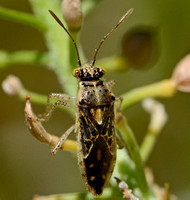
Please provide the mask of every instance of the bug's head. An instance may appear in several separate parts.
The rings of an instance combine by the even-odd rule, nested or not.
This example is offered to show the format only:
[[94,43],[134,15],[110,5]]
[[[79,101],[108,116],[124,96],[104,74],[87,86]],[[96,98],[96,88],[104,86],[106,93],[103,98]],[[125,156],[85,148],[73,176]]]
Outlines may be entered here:
[[97,66],[90,67],[92,66],[87,64],[83,66],[84,67],[74,69],[73,72],[73,76],[80,80],[81,81],[92,81],[99,80],[105,73],[104,69],[101,67],[95,67]]

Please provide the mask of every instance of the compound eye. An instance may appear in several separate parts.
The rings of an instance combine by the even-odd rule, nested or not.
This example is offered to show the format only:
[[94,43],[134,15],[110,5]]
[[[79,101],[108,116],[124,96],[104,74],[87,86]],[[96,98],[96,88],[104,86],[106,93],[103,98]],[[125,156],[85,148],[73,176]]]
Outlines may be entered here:
[[100,77],[104,76],[105,72],[105,70],[101,67],[99,67],[99,73]]
[[80,69],[76,68],[78,69],[74,69],[73,72],[73,76],[77,78],[79,78],[81,72]]

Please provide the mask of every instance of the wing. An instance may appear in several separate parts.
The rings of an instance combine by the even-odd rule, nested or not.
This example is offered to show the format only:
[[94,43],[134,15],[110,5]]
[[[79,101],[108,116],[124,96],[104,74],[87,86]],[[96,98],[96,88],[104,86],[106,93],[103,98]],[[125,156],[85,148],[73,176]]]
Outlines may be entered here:
[[79,120],[80,124],[79,135],[79,143],[81,146],[81,150],[79,150],[79,162],[81,169],[83,177],[90,191],[96,195],[101,194],[104,186],[106,185],[109,180],[111,175],[114,168],[116,156],[116,150],[115,133],[113,123],[114,114],[113,109],[113,104],[108,104],[110,105],[99,106],[88,108],[80,108],[79,113]]
[[113,154],[113,147],[114,145],[113,140],[115,136],[114,127],[114,111],[113,104],[108,104],[108,105],[88,107],[80,107],[79,110],[79,135],[83,150],[84,157],[87,157],[91,150],[94,142],[95,142],[98,137],[103,137],[104,141],[105,140],[106,144],[109,149],[111,154]]

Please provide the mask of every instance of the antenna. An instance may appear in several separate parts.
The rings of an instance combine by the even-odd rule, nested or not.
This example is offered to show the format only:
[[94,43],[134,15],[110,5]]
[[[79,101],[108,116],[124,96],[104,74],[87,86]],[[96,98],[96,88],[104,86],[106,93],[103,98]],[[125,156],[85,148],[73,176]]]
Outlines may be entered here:
[[55,14],[53,11],[49,10],[48,10],[53,17],[57,22],[67,33],[73,42],[74,45],[76,50],[78,61],[78,66],[81,67],[81,63],[78,49],[77,45],[71,34],[69,32],[60,20]]
[[93,58],[93,60],[91,64],[91,66],[94,66],[96,59],[98,53],[102,45],[107,38],[113,31],[117,29],[120,24],[123,23],[126,18],[131,14],[132,14],[132,13],[134,9],[132,7],[131,9],[127,11],[125,15],[120,19],[116,26],[113,27],[110,32],[105,35],[101,41],[97,49],[95,49],[95,54]]

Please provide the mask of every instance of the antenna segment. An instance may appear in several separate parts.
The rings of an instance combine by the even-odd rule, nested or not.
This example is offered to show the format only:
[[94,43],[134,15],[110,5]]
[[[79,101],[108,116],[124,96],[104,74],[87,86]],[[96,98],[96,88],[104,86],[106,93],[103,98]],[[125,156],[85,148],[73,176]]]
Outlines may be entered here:
[[93,58],[93,60],[91,64],[91,66],[94,66],[96,59],[98,53],[101,47],[104,42],[113,31],[114,33],[114,29],[115,31],[121,23],[123,23],[126,18],[130,15],[131,15],[134,9],[132,7],[131,9],[127,11],[125,15],[120,19],[116,26],[113,27],[110,32],[105,35],[101,41],[97,49],[95,49],[95,54]]
[[64,29],[71,39],[72,40],[75,47],[77,53],[78,63],[78,67],[81,67],[81,63],[78,49],[77,45],[71,34],[69,32],[60,20],[55,14],[53,11],[49,10],[50,13],[60,26]]

